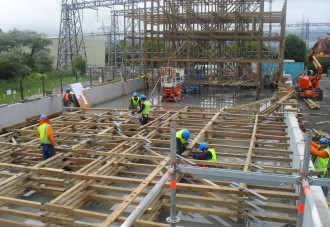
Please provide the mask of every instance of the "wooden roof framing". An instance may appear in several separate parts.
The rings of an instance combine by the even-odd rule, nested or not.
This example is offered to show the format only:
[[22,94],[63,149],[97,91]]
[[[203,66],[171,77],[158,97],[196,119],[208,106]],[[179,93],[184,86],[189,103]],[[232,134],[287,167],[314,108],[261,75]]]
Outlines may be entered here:
[[[17,129],[8,133],[0,135],[0,223],[19,226],[35,226],[26,220],[34,220],[48,224],[78,226],[107,226],[113,223],[122,223],[136,205],[140,203],[148,192],[165,173],[169,164],[170,136],[170,123],[175,120],[178,130],[186,128],[192,132],[192,141],[184,155],[197,148],[197,143],[203,141],[216,148],[218,159],[214,166],[223,168],[285,174],[291,175],[297,173],[297,169],[291,167],[291,159],[292,151],[288,150],[289,138],[286,133],[284,119],[281,115],[261,115],[247,109],[243,111],[246,106],[242,104],[242,108],[217,110],[212,108],[190,107],[168,111],[160,107],[152,107],[149,125],[140,126],[137,119],[128,111],[107,109],[93,109],[67,113],[51,120],[54,130],[57,155],[43,162],[41,153],[35,134],[36,124]],[[260,220],[287,223],[295,223],[296,219],[295,201],[298,196],[290,184],[278,187],[243,184],[233,187],[231,182],[204,180],[189,174],[177,174],[177,210],[185,214],[197,213],[210,220],[210,215],[217,215],[230,224],[234,219],[248,219],[247,211]],[[162,189],[136,223],[136,226],[167,226],[161,214],[169,213],[169,183]],[[255,200],[255,192],[268,198],[266,201]],[[272,111],[282,106],[277,103],[270,107]],[[191,160],[199,164],[210,164],[206,161]],[[266,212],[256,211],[252,204],[260,208]],[[260,101],[252,107],[259,109]],[[71,168],[67,172],[62,168]],[[185,220],[180,224],[189,222]]]

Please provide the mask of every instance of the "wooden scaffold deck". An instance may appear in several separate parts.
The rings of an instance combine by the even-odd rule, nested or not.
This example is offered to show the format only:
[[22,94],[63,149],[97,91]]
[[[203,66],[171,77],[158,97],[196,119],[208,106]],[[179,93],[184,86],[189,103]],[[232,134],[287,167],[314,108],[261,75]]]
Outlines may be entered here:
[[[189,129],[192,135],[192,140],[183,156],[188,157],[188,153],[198,148],[197,143],[205,141],[217,151],[218,161],[211,164],[218,168],[243,170],[290,175],[297,174],[298,170],[291,167],[291,159],[292,151],[288,150],[289,138],[287,134],[283,114],[271,114],[282,106],[278,101],[261,113],[260,108],[261,101],[235,108],[219,109],[196,107],[174,108],[170,110],[159,107],[152,108],[148,126],[140,126],[136,117],[126,110],[102,109],[92,109],[69,112],[59,117],[51,119],[55,137],[57,155],[43,162],[39,142],[35,135],[36,124],[25,127],[0,135],[0,221],[1,225],[24,226],[56,225],[67,226],[99,226],[120,225],[165,173],[170,162],[170,123],[175,121],[177,130]],[[219,217],[224,222],[233,225],[245,219],[253,219],[283,223],[296,223],[296,210],[295,201],[299,198],[291,184],[278,187],[208,180],[188,174],[177,174],[177,187],[176,206],[182,220],[178,225],[186,226],[191,222],[197,222],[196,215],[201,216],[211,223],[219,223],[213,216]],[[164,217],[169,216],[170,199],[170,188],[168,182],[157,195],[136,222],[134,226],[168,226]],[[209,164],[208,162],[189,159],[197,164]],[[290,98],[289,94],[280,100],[281,104]],[[184,159],[181,164],[187,164]]]

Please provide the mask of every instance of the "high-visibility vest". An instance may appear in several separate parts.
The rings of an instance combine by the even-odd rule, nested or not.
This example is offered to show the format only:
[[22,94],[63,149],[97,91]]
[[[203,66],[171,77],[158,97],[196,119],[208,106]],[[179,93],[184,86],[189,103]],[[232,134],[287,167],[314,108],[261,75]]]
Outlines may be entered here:
[[324,176],[327,170],[327,166],[329,161],[330,153],[329,147],[326,148],[322,150],[324,150],[328,153],[328,157],[326,158],[324,158],[317,156],[314,162],[315,171],[316,170],[323,170],[323,172]]
[[65,93],[64,96],[64,100],[66,101],[70,101],[70,97],[69,96],[70,94],[69,93]]
[[140,99],[138,96],[136,101],[134,97],[131,98],[132,102],[132,109],[137,109],[138,105],[140,101]]
[[144,104],[144,108],[142,112],[143,117],[144,116],[148,116],[150,111],[150,102],[149,101],[145,101]]
[[209,148],[208,151],[210,151],[212,155],[212,159],[211,159],[207,161],[216,162],[217,160],[215,148]]
[[183,145],[186,141],[183,136],[182,134],[184,130],[184,129],[181,130],[176,133],[176,138],[179,138]]
[[41,144],[50,144],[50,142],[47,135],[47,127],[50,125],[46,123],[43,124],[38,127],[39,137],[39,139]]

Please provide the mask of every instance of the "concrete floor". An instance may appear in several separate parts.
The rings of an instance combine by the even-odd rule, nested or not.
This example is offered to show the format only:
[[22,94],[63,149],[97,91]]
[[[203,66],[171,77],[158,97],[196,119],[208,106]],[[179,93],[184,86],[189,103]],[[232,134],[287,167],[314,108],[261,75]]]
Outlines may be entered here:
[[[158,105],[163,106],[168,108],[175,107],[195,106],[206,107],[219,108],[226,107],[226,108],[251,102],[256,101],[255,94],[255,90],[249,89],[241,89],[237,96],[233,97],[232,88],[222,88],[224,89],[208,90],[202,90],[202,94],[189,94],[185,93],[183,99],[176,103],[174,102],[161,102],[162,92],[156,89],[153,95],[150,94],[153,89],[149,89],[146,93],[148,99],[151,103],[151,105]],[[126,95],[128,96],[123,96],[117,99],[94,105],[93,107],[102,108],[125,109],[128,108],[131,96],[131,94]],[[260,94],[259,100],[260,99],[271,97],[273,91],[269,89],[264,89]],[[137,91],[139,95],[144,94],[144,90],[139,90],[141,91]]]

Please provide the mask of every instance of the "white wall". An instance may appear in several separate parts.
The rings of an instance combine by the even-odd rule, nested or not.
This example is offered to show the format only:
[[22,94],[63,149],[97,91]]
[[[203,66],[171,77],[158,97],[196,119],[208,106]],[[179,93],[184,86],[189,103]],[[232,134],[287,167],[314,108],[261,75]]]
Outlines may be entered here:
[[[26,121],[29,118],[38,116],[42,114],[49,114],[62,111],[62,95],[53,95],[55,96],[41,98],[27,102],[0,106],[0,129],[6,127],[19,123]],[[114,99],[123,96],[127,93],[129,94],[144,87],[144,79],[132,79],[134,80],[129,80],[125,83],[126,91],[123,86],[122,82],[119,82],[111,84],[106,84],[98,86],[85,90],[88,98],[91,103],[98,103]]]
[[[286,112],[285,117],[287,128],[287,132],[290,138],[289,149],[293,151],[292,163],[292,167],[294,168],[301,169],[302,161],[304,157],[305,143],[304,138],[301,131],[299,127],[298,121],[293,112]],[[311,186],[312,196],[317,208],[317,210],[321,218],[321,223],[322,221],[323,226],[329,226],[330,220],[330,212],[324,195],[320,186]],[[303,227],[314,227],[311,216],[307,204],[305,204],[305,210],[304,214]],[[310,159],[309,166],[309,170],[315,169],[312,162]],[[299,195],[298,185],[296,185],[296,191]]]
[[[100,67],[104,67],[105,65],[105,42],[104,40],[100,38],[88,37],[84,37],[84,41],[86,49],[87,61],[87,65],[95,66]],[[54,61],[53,62],[53,67],[56,68],[57,61],[58,45],[58,38],[49,38],[51,37],[47,38],[47,39],[51,40],[52,44],[48,47],[50,49],[50,53],[51,57],[53,57]]]

